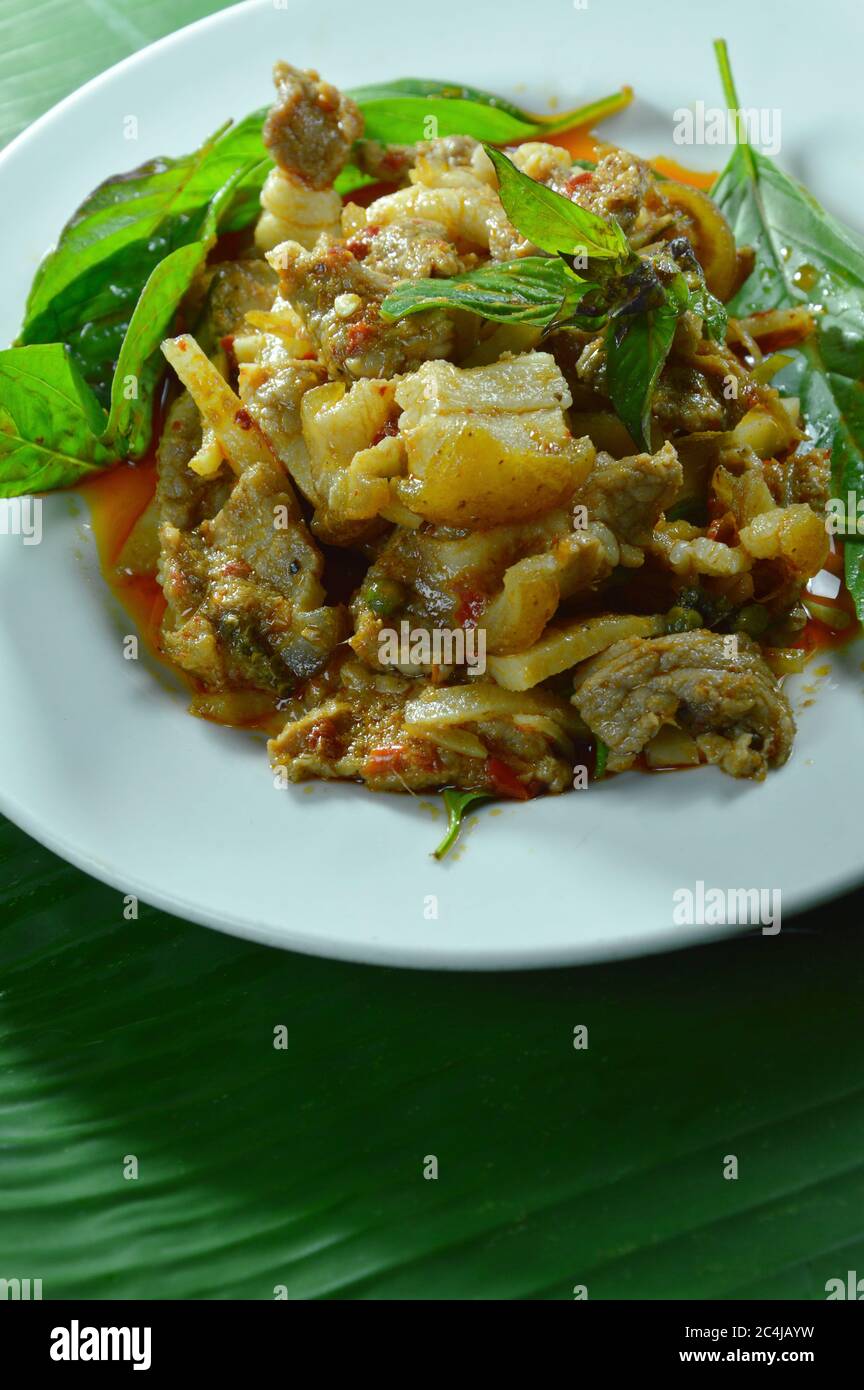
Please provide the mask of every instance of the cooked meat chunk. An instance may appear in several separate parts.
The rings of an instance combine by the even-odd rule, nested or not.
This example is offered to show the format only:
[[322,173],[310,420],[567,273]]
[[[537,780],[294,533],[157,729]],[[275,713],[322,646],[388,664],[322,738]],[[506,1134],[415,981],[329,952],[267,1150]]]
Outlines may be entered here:
[[399,184],[403,183],[415,162],[417,147],[413,145],[387,144],[371,139],[358,139],[353,152],[353,160],[359,169],[377,182]]
[[672,362],[666,365],[660,376],[652,402],[652,414],[662,427],[664,434],[680,432],[687,434],[710,430],[719,431],[727,428],[741,411],[733,406],[731,410],[722,395],[723,380],[719,378],[712,378],[695,368]]
[[406,279],[455,276],[468,267],[468,261],[457,253],[453,244],[447,239],[444,227],[439,224],[418,218],[408,217],[380,228],[373,223],[354,234],[347,245],[357,260],[362,260],[366,269],[388,277],[394,282]]
[[572,170],[558,191],[564,192],[572,201],[603,218],[615,217],[625,232],[631,231],[650,191],[654,186],[653,174],[645,162],[624,150],[610,147],[600,158],[594,171]]
[[263,258],[250,258],[241,260],[220,262],[213,269],[204,314],[204,324],[197,329],[196,336],[206,352],[223,337],[241,333],[245,328],[245,315],[252,310],[268,311],[272,306],[278,283],[276,274]]
[[453,347],[454,329],[450,316],[437,309],[387,324],[379,315],[379,306],[391,288],[392,280],[360,263],[346,245],[326,245],[308,253],[295,243],[287,242],[271,253],[272,262],[279,267],[281,292],[300,316],[321,360],[332,376],[350,379],[365,377],[387,378],[410,370],[428,360],[447,356]]
[[572,158],[566,149],[546,143],[529,141],[507,151],[514,165],[530,177],[562,193],[570,181],[581,178],[584,183],[584,174],[580,167],[574,167]]
[[594,466],[575,498],[576,504],[586,507],[589,518],[608,527],[619,540],[635,546],[647,544],[661,515],[671,504],[682,485],[683,471],[674,447],[667,442],[655,455],[644,453],[618,460],[601,451],[597,454]]
[[797,503],[805,503],[821,515],[826,509],[831,486],[831,458],[825,450],[814,449],[806,452],[793,454],[781,463],[774,459],[767,459],[763,465],[765,479],[774,498],[778,504],[785,507]]
[[423,682],[369,671],[353,660],[342,667],[335,683],[322,678],[320,691],[310,688],[304,698],[287,707],[288,720],[282,732],[267,745],[274,765],[284,768],[290,781],[301,781],[311,777],[361,779],[374,790],[406,791],[455,785],[501,794],[526,798],[536,792],[562,792],[572,780],[572,737],[584,727],[565,700],[544,692],[510,692],[479,680],[468,686],[435,687]]
[[370,531],[368,523],[391,504],[388,476],[401,470],[401,449],[394,435],[394,384],[384,380],[362,379],[347,389],[344,382],[329,382],[305,392],[301,406],[301,423],[310,468],[300,487],[316,509],[312,524],[316,534],[332,543],[351,544]]
[[411,181],[425,184],[432,187],[456,186],[467,178],[473,182],[480,181],[495,186],[495,178],[493,168],[480,142],[471,136],[452,135],[421,142],[417,145],[414,171]]
[[368,206],[369,222],[382,226],[412,218],[433,222],[443,227],[449,241],[481,251],[488,251],[494,259],[508,259],[529,249],[529,245],[510,223],[502,206],[496,189],[464,169],[457,177],[450,174],[444,182],[432,184],[413,182],[409,186],[381,197]]
[[205,480],[189,469],[188,464],[201,446],[202,432],[200,416],[192,397],[185,390],[170,407],[157,450],[157,479],[156,502],[160,520],[183,530],[190,529],[217,512],[224,503],[230,489],[230,482],[224,475]]
[[341,198],[333,189],[311,190],[296,177],[274,167],[268,175],[261,193],[262,213],[256,226],[255,235],[256,247],[264,254],[285,241],[296,242],[309,250],[323,237],[339,237],[342,206]]
[[730,545],[712,538],[688,522],[680,520],[673,522],[660,521],[654,531],[647,550],[674,573],[682,578],[693,580],[700,576],[729,579],[743,575],[752,569],[753,557],[740,545]]
[[609,769],[627,769],[664,724],[675,724],[693,736],[705,758],[733,776],[763,778],[767,768],[784,764],[791,750],[795,727],[788,703],[755,644],[746,636],[726,637],[702,630],[654,638],[631,638],[615,644],[578,674],[573,703],[594,733],[610,747]]
[[296,679],[306,677],[318,670],[344,635],[344,613],[325,606],[321,581],[323,561],[298,514],[296,500],[274,468],[262,463],[246,469],[219,514],[187,533],[166,522],[161,531],[160,579],[168,605],[163,626],[163,647],[169,658],[208,687],[219,689],[249,687],[283,693],[291,689]]
[[264,142],[277,164],[286,172],[298,177],[315,190],[330,187],[346,161],[354,140],[363,134],[363,118],[355,103],[330,84],[322,81],[314,70],[303,71],[280,61],[273,69],[277,98],[266,119],[263,132]]
[[757,561],[779,561],[790,578],[801,582],[818,573],[827,558],[830,542],[823,519],[805,504],[800,503],[785,507],[778,507],[759,514],[740,531],[740,545]]
[[320,385],[324,374],[314,361],[294,360],[277,351],[264,362],[245,365],[240,370],[239,389],[245,407],[266,438],[274,454],[300,489],[308,496],[311,490],[310,461],[302,434],[300,412],[302,399],[306,392]]

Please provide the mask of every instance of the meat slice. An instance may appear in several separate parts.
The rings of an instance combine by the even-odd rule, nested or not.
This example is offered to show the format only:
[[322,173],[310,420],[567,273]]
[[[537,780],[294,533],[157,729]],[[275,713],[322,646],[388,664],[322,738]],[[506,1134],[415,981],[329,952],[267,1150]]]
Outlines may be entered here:
[[157,486],[155,500],[160,520],[183,530],[190,529],[217,512],[226,499],[231,486],[224,475],[204,479],[187,466],[202,444],[202,430],[199,412],[189,393],[185,391],[171,404],[157,450]]
[[605,219],[615,217],[625,232],[631,231],[653,187],[653,177],[649,166],[636,156],[616,147],[609,147],[600,158],[594,171],[587,175],[574,169],[564,187],[557,189],[570,197],[571,201]]
[[219,514],[187,532],[167,522],[161,529],[160,581],[168,604],[161,640],[166,656],[210,689],[255,688],[286,694],[298,680],[318,671],[345,634],[345,611],[325,606],[321,579],[323,560],[297,511],[297,502],[282,471],[261,463],[245,470]]
[[578,676],[573,702],[588,725],[610,748],[608,767],[614,771],[627,769],[664,724],[674,724],[693,736],[705,758],[735,777],[764,778],[767,768],[784,764],[791,750],[795,727],[789,705],[754,642],[742,635],[727,637],[701,630],[653,638],[630,638],[611,646]]
[[359,139],[353,153],[353,161],[360,170],[368,175],[376,182],[399,184],[404,182],[416,159],[416,145],[387,144],[377,140],[367,139]]
[[448,240],[443,226],[423,219],[406,217],[380,229],[373,224],[361,230],[349,243],[349,248],[358,259],[362,259],[367,270],[373,270],[390,278],[394,283],[406,279],[455,276],[470,266],[475,258],[461,258],[452,243]]
[[734,401],[730,407],[722,396],[723,381],[718,378],[711,378],[695,368],[671,362],[664,367],[657,385],[652,403],[652,412],[665,434],[680,433],[690,434],[705,431],[721,431],[731,426],[733,418],[738,412]]
[[299,314],[319,358],[333,378],[354,379],[365,377],[387,378],[411,370],[427,360],[446,357],[454,344],[453,320],[444,311],[432,310],[388,324],[380,316],[378,309],[391,288],[392,280],[358,261],[347,246],[338,244],[320,246],[310,252],[290,240],[272,251],[270,261],[279,269],[281,294]]
[[576,503],[585,507],[591,520],[607,526],[619,540],[632,545],[646,545],[663,511],[673,502],[683,483],[683,471],[674,447],[668,441],[655,455],[644,453],[617,460],[607,453],[599,452],[592,470],[575,499]]
[[272,307],[277,285],[277,277],[264,258],[249,257],[240,260],[220,262],[213,268],[202,323],[196,328],[196,337],[208,351],[225,336],[239,334],[246,330],[245,315],[252,310],[268,311]]
[[363,133],[363,117],[356,104],[312,70],[303,71],[283,62],[277,62],[273,74],[278,96],[264,123],[263,140],[277,164],[287,173],[294,175],[316,190],[329,188],[345,163],[353,143]]
[[825,450],[814,449],[791,455],[782,462],[770,458],[762,464],[767,484],[778,505],[785,506],[804,502],[821,515],[825,511],[831,489],[831,466],[830,455]]

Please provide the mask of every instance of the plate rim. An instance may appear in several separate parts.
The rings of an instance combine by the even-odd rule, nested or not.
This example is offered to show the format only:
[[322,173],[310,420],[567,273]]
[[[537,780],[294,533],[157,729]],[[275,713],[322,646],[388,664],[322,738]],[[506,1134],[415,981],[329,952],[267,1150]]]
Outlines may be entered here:
[[[94,879],[122,893],[135,892],[141,901],[179,918],[243,940],[303,954],[364,964],[423,970],[490,972],[550,969],[636,958],[739,937],[754,931],[753,927],[699,926],[655,928],[646,936],[626,934],[608,942],[531,945],[456,948],[422,943],[400,947],[367,940],[356,941],[339,935],[339,928],[329,928],[325,938],[287,926],[277,934],[268,927],[253,924],[227,909],[219,919],[186,898],[136,882],[136,875],[121,874],[54,831],[22,805],[0,781],[0,811],[32,839]],[[214,30],[225,24],[235,24],[242,13],[270,8],[270,0],[245,0],[201,17],[127,55],[70,92],[19,133],[0,151],[0,174],[65,111],[81,103],[125,71],[152,60],[159,51],[169,49],[198,29]],[[784,916],[791,918],[818,905],[832,902],[864,883],[864,859],[860,865],[825,887],[802,891]]]

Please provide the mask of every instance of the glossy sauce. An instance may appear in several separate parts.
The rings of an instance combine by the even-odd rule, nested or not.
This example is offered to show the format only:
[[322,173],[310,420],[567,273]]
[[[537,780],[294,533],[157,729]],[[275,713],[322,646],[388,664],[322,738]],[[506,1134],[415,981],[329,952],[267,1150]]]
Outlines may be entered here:
[[154,496],[156,484],[155,457],[135,463],[125,463],[80,485],[79,490],[88,504],[101,567],[106,580],[123,606],[133,619],[141,636],[154,651],[158,652],[158,636],[166,604],[161,588],[154,577],[135,576],[118,570],[117,564],[121,551],[135,524]]
[[[861,626],[856,613],[854,601],[844,582],[843,543],[832,536],[830,551],[823,570],[810,581],[806,587],[808,593],[813,595],[825,608],[837,610],[850,620],[845,628],[833,628],[811,616],[794,645],[805,653],[808,659],[818,652],[842,647],[860,634]],[[829,598],[820,592],[822,577],[827,574],[840,580],[841,586],[835,598]]]

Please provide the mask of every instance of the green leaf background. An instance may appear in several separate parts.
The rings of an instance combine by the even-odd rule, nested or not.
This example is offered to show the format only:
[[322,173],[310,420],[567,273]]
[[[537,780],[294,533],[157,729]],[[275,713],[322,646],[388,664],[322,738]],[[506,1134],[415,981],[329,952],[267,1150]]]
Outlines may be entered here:
[[[433,1299],[569,1299],[575,1283],[587,1283],[590,1298],[823,1298],[826,1279],[864,1265],[864,1120],[860,1002],[864,976],[857,926],[813,931],[804,918],[774,938],[755,937],[664,957],[552,973],[453,976],[368,968],[281,954],[195,928],[146,908],[126,923],[119,894],[89,881],[7,825],[0,836],[2,1008],[0,1012],[0,1264],[7,1274],[44,1278],[44,1297],[271,1298],[278,1283],[294,1298]],[[727,1154],[739,1156],[738,1181],[720,1176]],[[124,1155],[139,1159],[138,1181],[122,1179]],[[437,1182],[421,1177],[429,1153],[440,1160]],[[287,1026],[288,1050],[273,1049],[273,1028]],[[574,1050],[573,1029],[588,1027],[589,1049]]]
[[[3,822],[0,832],[0,1277],[43,1278],[45,1297],[268,1298],[283,1283],[292,1297],[569,1299],[574,1283],[588,1283],[590,1298],[823,1298],[825,1279],[864,1267],[864,1101],[860,909],[856,898],[785,927],[778,938],[754,937],[659,958],[528,975],[425,975],[318,961],[251,946],[142,908],[138,922],[124,922],[122,901]],[[86,45],[75,8],[49,2],[28,19],[0,0],[0,74],[16,77],[3,111],[7,131],[125,52],[119,33],[133,46],[212,7],[113,0],[113,29],[88,13]],[[63,27],[43,20],[42,8],[64,20],[63,65],[53,64]],[[721,1180],[723,1157],[739,1156],[739,1180]],[[439,1158],[439,1181],[422,1180],[423,1157]],[[573,1050],[573,1028],[589,1027],[589,1050]],[[138,1181],[121,1178],[128,1153],[139,1158]],[[288,1027],[288,1050],[273,1049],[273,1028]]]

